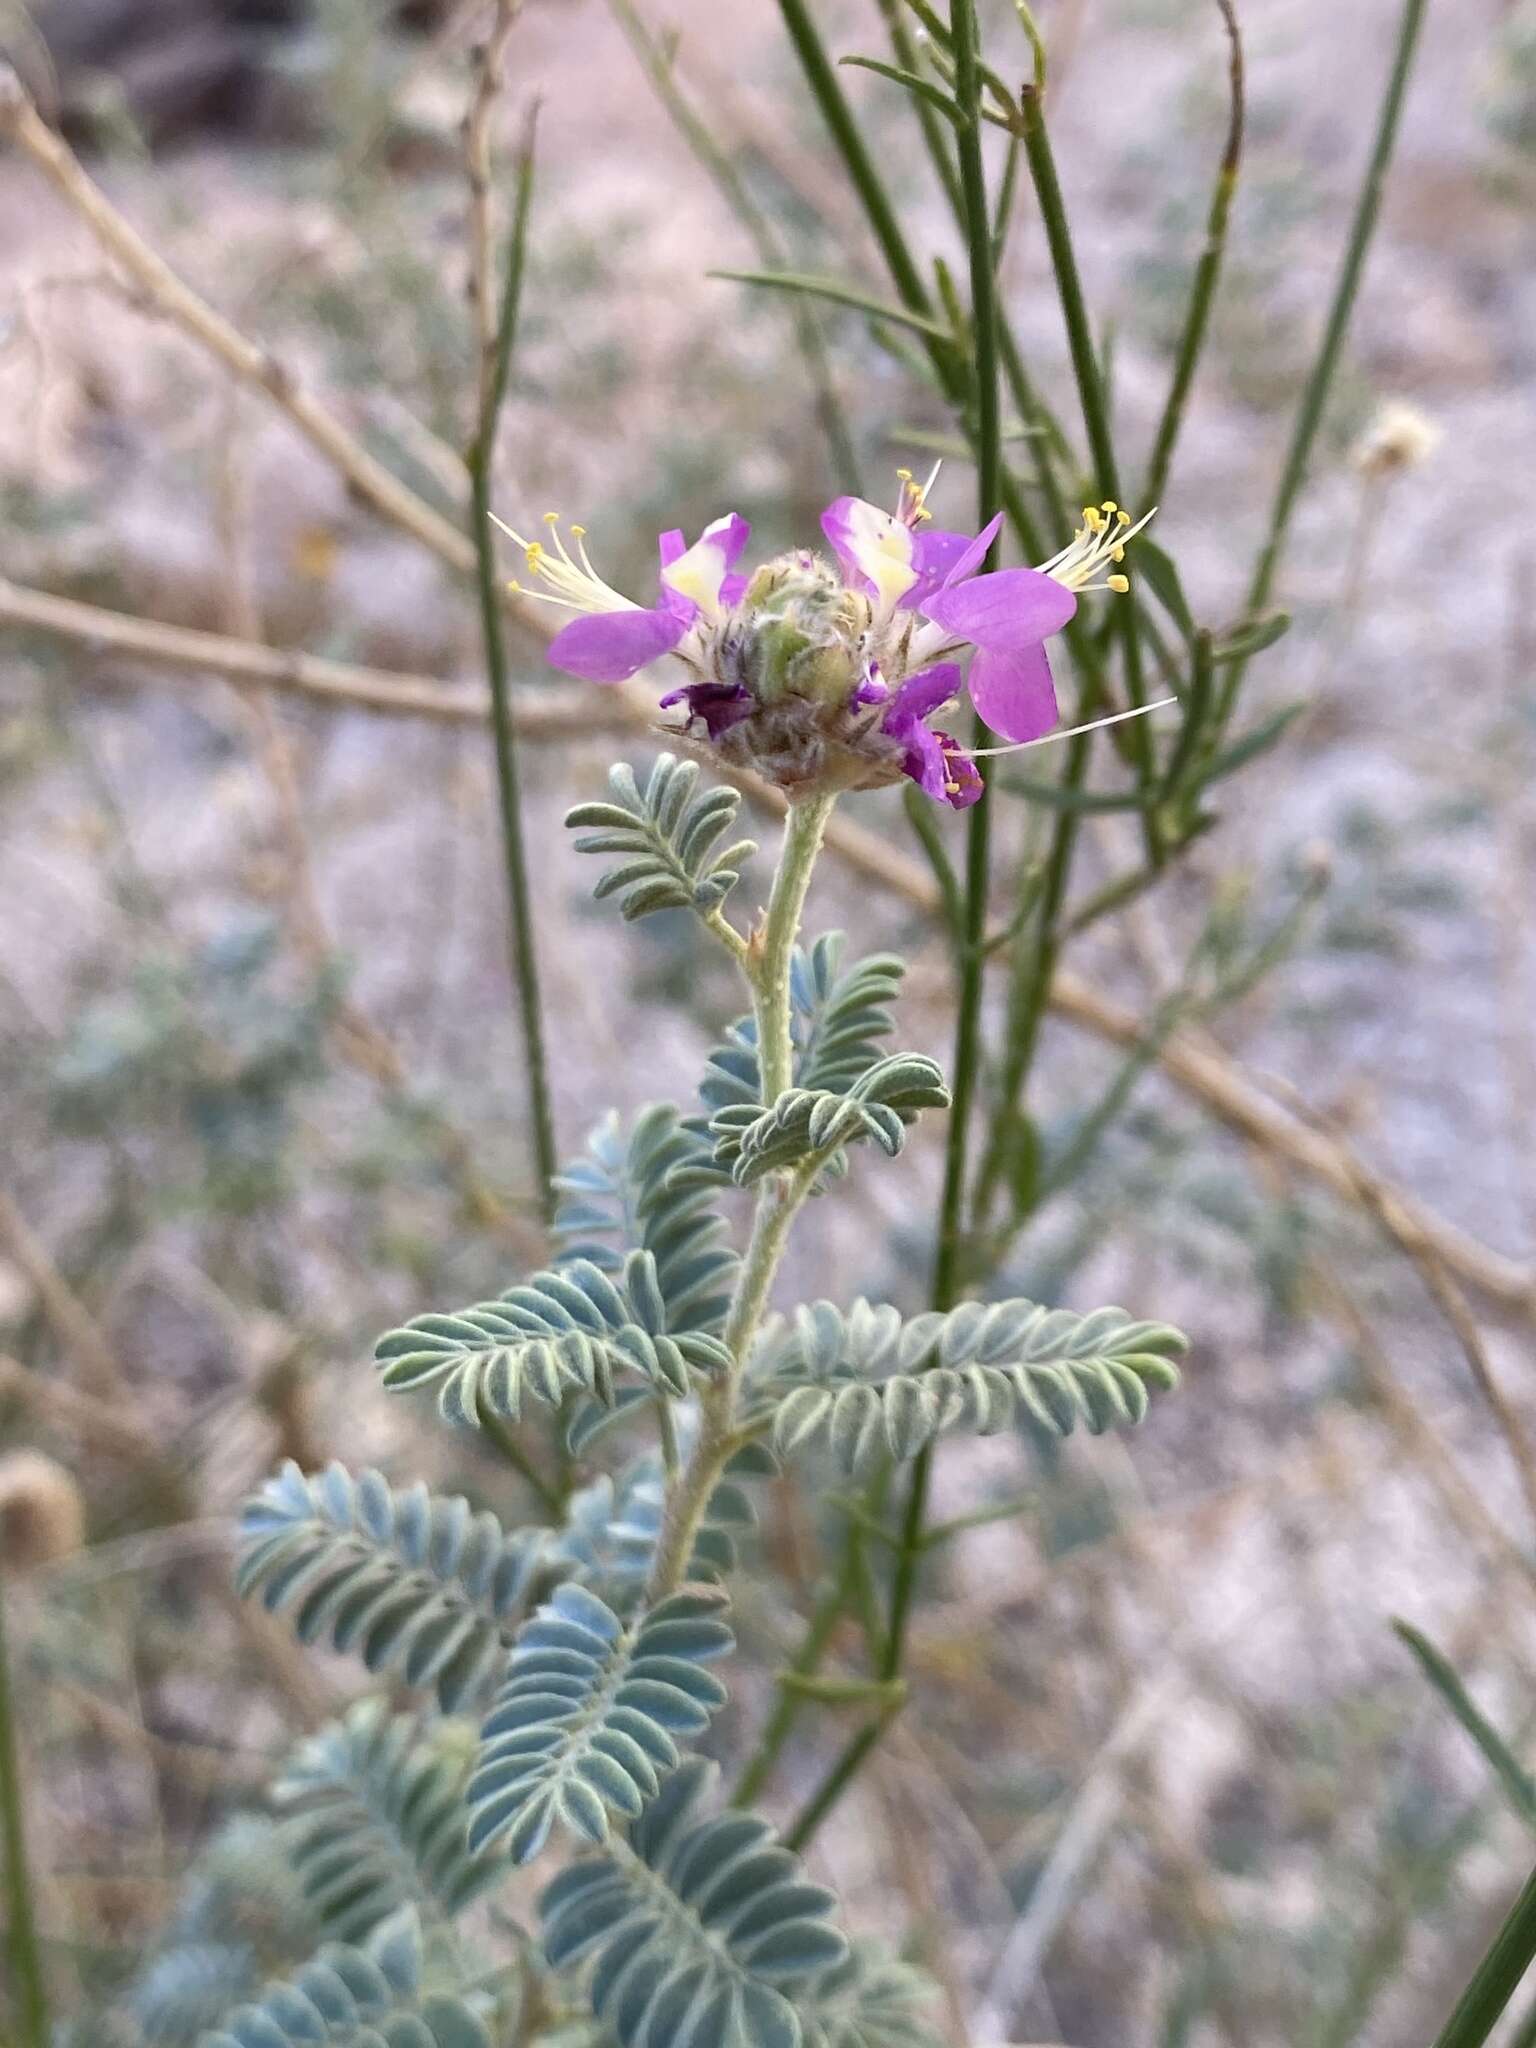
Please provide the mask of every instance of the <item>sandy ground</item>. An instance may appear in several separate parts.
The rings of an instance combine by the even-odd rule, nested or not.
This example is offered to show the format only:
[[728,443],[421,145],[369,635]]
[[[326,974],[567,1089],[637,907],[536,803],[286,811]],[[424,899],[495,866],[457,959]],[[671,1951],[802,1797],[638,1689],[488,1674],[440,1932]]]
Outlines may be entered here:
[[[1504,1252],[1536,1255],[1532,1001],[1533,538],[1525,507],[1536,308],[1530,216],[1487,128],[1499,4],[1444,0],[1432,13],[1336,409],[1281,584],[1296,628],[1254,671],[1252,719],[1299,697],[1307,711],[1136,934],[1143,955],[1188,945],[1216,888],[1245,883],[1260,907],[1284,903],[1288,862],[1321,847],[1336,874],[1329,910],[1298,960],[1218,1027],[1227,1045],[1349,1124],[1379,1167]],[[1387,1765],[1337,1795],[1354,1820],[1308,1822],[1297,1758],[1351,1701],[1412,1685],[1384,1625],[1394,1612],[1452,1630],[1491,1584],[1421,1461],[1348,1391],[1342,1338],[1311,1302],[1289,1316],[1254,1282],[1254,1235],[1281,1228],[1288,1189],[1260,1176],[1259,1220],[1243,1160],[1155,1086],[1143,1101],[1176,1141],[1167,1173],[1134,1145],[1105,1162],[1140,1192],[1073,1279],[1074,1298],[1123,1294],[1198,1333],[1188,1392],[1135,1444],[1081,1452],[1082,1491],[1127,1518],[1119,1536],[1053,1567],[1030,1525],[969,1537],[919,1639],[938,1726],[891,1765],[931,1839],[940,1896],[982,1890],[955,1972],[1000,2027],[1051,2016],[991,1973],[1019,1924],[996,1875],[1032,1867],[1033,1846],[944,1837],[945,1779],[984,1816],[987,1780],[938,1681],[965,1656],[1027,1700],[1018,1742],[1081,1789],[1117,1727],[1143,1762],[1086,1845],[1060,2038],[1106,2043],[1160,1992],[1098,1984],[1086,1959],[1128,1923],[1158,1952],[1181,1857],[1206,1858],[1233,1801],[1255,1801],[1256,1868],[1219,1878],[1217,1917],[1305,1937],[1368,1831]],[[619,573],[642,573],[652,530],[738,503],[776,536],[810,519],[828,479],[779,314],[700,271],[754,260],[656,107],[605,9],[535,6],[514,45],[515,91],[543,93],[541,194],[526,353],[502,457],[507,508],[584,517]],[[0,480],[80,500],[83,518],[9,521],[4,573],[200,624],[223,624],[228,584],[212,504],[231,417],[222,388],[175,338],[99,288],[91,248],[18,163],[0,161],[0,249],[12,302],[0,362]],[[1247,8],[1251,146],[1219,330],[1159,528],[1202,618],[1236,607],[1279,466],[1284,414],[1320,321],[1392,34],[1390,1],[1267,0]],[[392,1033],[421,1089],[476,1133],[495,1172],[515,1172],[517,1075],[484,758],[473,739],[357,718],[294,718],[321,903],[363,1007]],[[210,932],[262,879],[270,795],[221,686],[134,679],[82,656],[45,671],[7,654],[6,703],[27,720],[45,690],[94,763],[95,788],[67,749],[9,792],[0,838],[7,989],[56,1034],[124,935],[97,827],[105,785],[185,939]],[[269,157],[208,145],[103,172],[112,195],[213,299],[272,337],[358,423],[392,433],[387,384],[453,431],[419,331],[366,277],[405,246],[451,309],[463,281],[455,186],[442,176],[403,185],[394,236]],[[1159,346],[1195,236],[1224,115],[1215,11],[1190,0],[1040,9],[1060,58],[1054,131],[1092,300],[1114,335],[1117,420],[1126,447],[1144,449],[1167,371]],[[562,1131],[574,1136],[601,1105],[684,1091],[731,992],[685,943],[613,931],[591,908],[559,815],[600,783],[600,743],[541,759],[530,803]],[[284,424],[242,407],[237,441],[254,592],[266,632],[313,649],[465,679],[475,672],[467,608],[434,567],[372,522]],[[848,217],[768,8],[675,5],[684,65],[779,201],[798,189],[813,245]],[[1321,1233],[1358,1275],[1392,1362],[1499,1520],[1519,1530],[1519,1494],[1416,1278],[1333,1221]],[[868,1171],[795,1268],[808,1289],[911,1291],[912,1189]],[[406,1271],[366,1286],[354,1269],[356,1215],[321,1194],[296,1204],[304,1313],[353,1339],[421,1303]],[[915,1042],[943,1052],[942,962],[896,907],[829,871],[818,910],[867,946],[917,941]],[[900,372],[848,331],[835,360],[873,475],[895,463],[915,404]],[[1383,398],[1413,400],[1440,434],[1431,458],[1367,506],[1342,449]],[[26,1205],[66,1239],[102,1198],[93,1174],[44,1145],[34,1102],[11,1174]],[[1038,232],[1025,217],[1009,264],[1008,299],[1042,379],[1065,397],[1064,349]],[[889,1787],[821,1852],[873,1921],[889,1924]],[[858,80],[908,219],[944,236],[886,87]],[[1093,1098],[1102,1056],[1053,1030],[1043,1100],[1063,1114]],[[340,344],[318,340],[304,294],[319,281],[384,311]],[[165,1295],[121,1289],[108,1308],[118,1341],[146,1364]],[[1380,2009],[1381,2042],[1437,2001],[1434,1944]],[[456,73],[413,76],[412,115],[451,157]],[[959,1512],[1008,1468],[989,1451],[945,1464],[940,1512]],[[309,1112],[342,1149],[370,1114],[366,1089],[344,1081]],[[1519,1859],[1499,1831],[1464,1874],[1473,1915]],[[1530,1330],[1490,1337],[1516,1404],[1532,1411]],[[1118,929],[1081,963],[1129,996],[1146,992]],[[1528,1636],[1528,1595],[1493,1601],[1501,1671]],[[1070,1217],[1020,1252],[1019,1285],[1035,1285]],[[233,1491],[268,1454],[253,1437],[227,1473]],[[349,1455],[345,1383],[321,1398]],[[938,509],[960,522],[968,483],[953,474]],[[1469,1778],[1435,1752],[1435,1796]],[[1056,1659],[1051,1681],[1029,1678],[1041,1642]],[[1343,1740],[1318,1773],[1350,1769]]]

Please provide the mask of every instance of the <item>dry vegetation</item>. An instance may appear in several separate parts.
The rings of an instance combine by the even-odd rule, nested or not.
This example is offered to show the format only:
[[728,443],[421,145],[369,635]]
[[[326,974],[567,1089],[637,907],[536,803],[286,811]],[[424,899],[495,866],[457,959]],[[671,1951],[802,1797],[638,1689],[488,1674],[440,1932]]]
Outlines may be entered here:
[[[942,1980],[955,2042],[1339,2044],[1426,2040],[1530,1857],[1530,1836],[1388,1626],[1401,1615],[1439,1642],[1519,1749],[1536,1655],[1534,944],[1536,559],[1516,488],[1532,356],[1536,24],[1529,6],[1457,0],[1432,10],[1399,166],[1282,591],[1296,626],[1255,677],[1251,724],[1294,702],[1300,714],[1163,886],[1101,924],[1056,984],[1040,1103],[1060,1140],[1141,1045],[1124,1112],[1009,1258],[1016,1292],[1146,1302],[1197,1335],[1185,1388],[1134,1441],[956,1448],[939,1467],[938,1516],[1029,1491],[1032,1512],[956,1533],[917,1618],[920,1698],[812,1854],[868,1927],[900,1935]],[[227,1590],[231,1514],[278,1456],[379,1463],[507,1503],[520,1488],[477,1444],[423,1434],[373,1389],[366,1347],[392,1321],[502,1287],[535,1247],[463,496],[476,363],[463,140],[480,9],[384,36],[365,0],[321,0],[309,25],[261,45],[276,132],[138,134],[132,103],[66,76],[86,165],[54,137],[47,72],[28,34],[15,47],[44,111],[1,103],[0,559],[0,1089],[0,1443],[44,1449],[77,1480],[85,1510],[11,1598],[43,1918],[62,2011],[80,2010],[144,1966],[196,1851],[257,1797],[274,1758],[357,1685]],[[784,307],[703,274],[761,257],[666,115],[602,0],[538,0],[515,25],[486,139],[504,163],[532,95],[544,99],[525,333],[500,445],[499,498],[519,518],[553,502],[590,525],[617,580],[644,571],[653,532],[738,503],[770,543],[806,532],[836,481]],[[1250,146],[1212,348],[1162,528],[1202,617],[1236,606],[1326,292],[1396,8],[1266,0],[1247,19]],[[1146,447],[1225,110],[1219,23],[1201,0],[1054,0],[1056,135],[1095,301],[1113,320],[1121,431]],[[558,1125],[570,1150],[602,1104],[684,1093],[734,997],[691,931],[601,923],[558,822],[619,746],[646,753],[645,705],[553,685],[513,616]],[[678,76],[797,265],[871,267],[768,8],[679,5]],[[891,796],[850,804],[819,886],[821,921],[911,953],[917,1045],[942,1049],[950,994],[930,881]],[[937,1152],[902,1182],[868,1176],[795,1260],[798,1283],[913,1301]],[[941,422],[857,317],[826,322],[831,371],[870,487]],[[816,1564],[816,1529],[783,1517],[739,1618],[757,1668],[716,1730],[726,1750],[750,1737]],[[1026,214],[1011,251],[1007,294],[1044,383],[1066,376],[1043,252]],[[1437,431],[1421,462],[1362,461],[1360,436],[1385,400],[1411,400]],[[1217,1009],[1181,966],[1204,930],[1219,969],[1283,932],[1283,958]],[[903,206],[943,229],[890,97],[866,81]],[[1110,813],[1091,832],[1086,890],[1121,871],[1130,824]],[[273,1958],[295,1932],[275,1880],[246,1931]],[[0,1465],[0,1530],[55,1511]],[[775,1793],[789,1808],[825,1757],[805,1743]]]

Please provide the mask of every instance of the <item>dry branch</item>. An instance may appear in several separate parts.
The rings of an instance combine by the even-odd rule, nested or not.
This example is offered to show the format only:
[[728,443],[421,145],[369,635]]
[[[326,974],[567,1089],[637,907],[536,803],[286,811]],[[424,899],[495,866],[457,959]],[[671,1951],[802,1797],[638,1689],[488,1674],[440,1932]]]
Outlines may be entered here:
[[[490,712],[486,692],[424,677],[346,663],[199,629],[154,622],[78,600],[57,596],[0,579],[0,623],[27,629],[104,654],[118,655],[158,667],[217,675],[339,708],[352,708],[460,725],[483,725]],[[587,693],[558,698],[550,691],[516,707],[518,733],[535,740],[578,739],[598,731],[634,729],[634,715],[629,706]]]
[[[393,475],[301,383],[295,372],[267,349],[253,342],[179,277],[103,194],[63,138],[45,122],[12,68],[0,64],[0,134],[15,143],[128,276],[151,310],[179,327],[244,384],[265,395],[338,470],[358,498],[464,576],[473,571],[475,554],[467,535]],[[548,625],[535,609],[508,594],[508,609],[541,638],[549,638]]]
[[[66,143],[44,121],[11,68],[0,65],[0,133],[13,140],[127,274],[153,310],[173,321],[238,379],[264,394],[336,466],[358,497],[457,571],[469,574],[475,561],[468,536],[389,472],[268,351],[254,344],[177,276],[96,187]],[[1170,1079],[1227,1127],[1355,1203],[1363,1165],[1347,1146],[1280,1109],[1224,1055],[1192,1034],[1175,1033],[1160,1047],[1155,1061]],[[1424,1242],[1451,1272],[1511,1313],[1536,1316],[1536,1276],[1379,1181],[1382,1219],[1397,1237]],[[273,653],[280,672],[259,678],[282,687],[418,715],[469,719],[484,714],[457,698],[453,712],[433,708],[412,680],[351,671],[362,687],[352,691],[338,665]],[[938,909],[938,892],[927,870],[863,827],[834,818],[827,843],[857,871],[927,911]],[[1057,1014],[1118,1046],[1131,1048],[1145,1035],[1141,1019],[1073,976],[1057,971],[1049,998]],[[186,629],[151,628],[157,645],[140,645],[145,658],[235,673],[228,665],[185,650]],[[608,708],[623,707],[637,726],[651,723],[655,708],[643,684],[633,683],[606,694]],[[533,606],[508,592],[507,610],[540,639],[550,638],[550,624]],[[782,809],[782,797],[752,777],[730,778],[770,808]],[[36,617],[40,630],[70,632],[55,610],[50,624]],[[412,702],[389,701],[403,683]]]

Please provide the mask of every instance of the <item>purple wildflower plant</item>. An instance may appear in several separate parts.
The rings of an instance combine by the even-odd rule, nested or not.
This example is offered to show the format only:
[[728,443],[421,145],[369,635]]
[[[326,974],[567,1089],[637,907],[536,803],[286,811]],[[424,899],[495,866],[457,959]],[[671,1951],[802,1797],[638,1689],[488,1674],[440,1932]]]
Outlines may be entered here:
[[828,505],[820,523],[837,565],[808,550],[779,555],[748,576],[737,571],[750,529],[736,513],[714,520],[690,547],[678,530],[661,535],[658,601],[647,609],[610,588],[593,569],[580,525],[569,528],[574,553],[550,514],[548,544],[508,534],[523,550],[535,593],[575,613],[548,648],[553,665],[588,682],[621,683],[664,654],[679,662],[688,678],[660,699],[660,708],[684,713],[680,731],[795,793],[913,781],[934,800],[965,809],[983,793],[976,759],[933,719],[967,693],[983,721],[1012,746],[1032,745],[1054,730],[1059,714],[1045,642],[1071,621],[1083,591],[1128,589],[1118,564],[1141,525],[1111,502],[1087,508],[1070,544],[1038,568],[980,570],[1001,526],[1000,514],[975,536],[932,528],[926,502],[930,488],[904,471],[894,513],[848,495]]

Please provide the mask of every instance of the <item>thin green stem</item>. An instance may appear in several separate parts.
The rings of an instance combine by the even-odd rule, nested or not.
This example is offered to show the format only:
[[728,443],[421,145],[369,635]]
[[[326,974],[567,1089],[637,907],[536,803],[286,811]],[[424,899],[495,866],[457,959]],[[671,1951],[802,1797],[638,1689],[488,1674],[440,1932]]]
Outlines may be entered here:
[[6,1641],[4,1579],[0,1576],[0,1835],[3,1839],[10,1961],[20,2048],[46,2048],[50,2035],[47,1996],[27,1858],[25,1800]]
[[887,193],[822,42],[807,0],[778,0],[786,27],[810,86],[861,201],[900,297],[910,309],[927,312],[929,299],[920,273],[907,247],[895,209]]
[[502,844],[508,903],[511,962],[523,1040],[529,1131],[544,1220],[553,1221],[558,1160],[549,1086],[535,935],[523,832],[519,757],[513,718],[492,507],[492,473],[497,429],[507,390],[523,282],[528,221],[533,187],[533,146],[531,129],[518,160],[515,204],[492,370],[467,460],[471,485],[471,533],[475,548],[483,644],[490,688]]
[[1437,2039],[1433,2048],[1482,2048],[1536,1955],[1536,1872],[1532,1873]]
[[[949,19],[955,66],[955,90],[963,121],[957,132],[957,151],[967,233],[972,314],[979,525],[989,520],[1000,502],[1003,470],[995,271],[980,127],[981,90],[974,0],[952,0]],[[991,797],[985,793],[968,816],[963,928],[951,1084],[952,1095],[931,1296],[935,1309],[953,1306],[963,1281],[970,1128],[981,1064],[981,1010],[986,960],[984,946],[989,893]],[[926,1446],[914,1462],[903,1516],[901,1541],[892,1580],[889,1628],[879,1675],[892,1681],[902,1673],[907,1628],[922,1558],[931,1454]],[[978,711],[972,735],[977,746],[990,744],[989,730]]]
[[[1040,92],[1027,85],[1020,94],[1024,149],[1040,209],[1066,332],[1070,358],[1100,496],[1117,503],[1121,497],[1110,413]],[[1123,650],[1125,686],[1133,706],[1146,703],[1141,667],[1138,614],[1133,604],[1120,607],[1116,623]],[[1144,720],[1136,720],[1127,729],[1126,745],[1144,784],[1151,785],[1155,771],[1154,742]],[[1141,820],[1149,861],[1157,867],[1163,860],[1161,828],[1155,812],[1147,811]],[[1063,834],[1070,846],[1071,827]]]
[[[950,24],[956,63],[956,92],[966,124],[958,131],[957,144],[968,238],[975,365],[978,524],[991,518],[1001,499],[1002,456],[996,297],[979,116],[980,90],[973,0],[952,0]],[[970,809],[967,835],[963,931],[951,1086],[953,1099],[947,1142],[932,1293],[935,1307],[948,1308],[954,1300],[962,1264],[963,1215],[971,1118],[980,1063],[980,1026],[988,888],[992,800],[986,795]],[[982,747],[990,743],[988,729],[978,713],[974,721],[974,741]]]
[[[1039,429],[1030,436],[1029,453],[1035,481],[1050,511],[1059,546],[1070,530],[1065,501],[1052,461],[1052,449],[1065,450],[1060,428],[1035,393],[1018,344],[1000,304],[995,311],[995,327],[1003,372],[1022,424]],[[968,233],[965,196],[950,145],[951,128],[920,100],[913,102],[928,151],[951,212],[962,233]],[[907,26],[901,0],[879,0],[897,63],[909,70],[919,69],[919,55]],[[1000,261],[1008,217],[1013,209],[1018,152],[1011,146],[994,216],[993,233],[994,272]],[[1038,561],[1048,552],[1022,499],[1016,496],[1009,506],[1010,520],[1026,554]],[[988,518],[998,507],[994,503],[985,514]]]
[[1203,350],[1228,236],[1231,211],[1241,168],[1245,115],[1244,60],[1241,36],[1233,0],[1215,0],[1228,36],[1230,107],[1227,135],[1210,202],[1202,251],[1196,266],[1170,387],[1154,442],[1143,493],[1147,508],[1161,503],[1198,362]]
[[1107,405],[1058,175],[1038,92],[1032,86],[1023,88],[1021,103],[1025,154],[1039,205],[1067,336],[1068,347],[1097,485],[1101,495],[1118,499],[1117,466]]
[[535,1493],[547,1513],[557,1519],[564,1515],[565,1501],[560,1491],[543,1478],[504,1421],[482,1402],[477,1402],[478,1427],[512,1468],[519,1474]]
[[[700,164],[708,172],[754,244],[765,268],[787,268],[786,250],[770,218],[751,193],[736,164],[693,107],[679,84],[676,68],[664,45],[629,0],[608,0],[662,106]],[[848,490],[859,492],[857,456],[832,373],[824,332],[814,310],[798,303],[792,310],[794,327],[833,469]]]
[[[806,1678],[816,1673],[844,1610],[854,1598],[860,1556],[856,1545],[846,1545],[838,1577],[827,1587],[815,1607],[800,1646],[786,1670],[787,1677]],[[804,1699],[781,1679],[777,1699],[756,1748],[743,1769],[732,1795],[732,1804],[740,1808],[754,1805],[767,1783],[787,1741]]]
[[[948,138],[953,131],[932,105],[920,97],[914,97],[911,107],[923,132],[925,144],[941,187],[955,217],[960,218],[963,210],[959,179]],[[877,0],[899,68],[914,73],[919,72],[919,57],[907,27],[903,0]]]
[[[1393,153],[1428,0],[1404,0],[1393,57],[1365,176],[1361,186],[1321,342],[1301,398],[1271,512],[1267,534],[1249,587],[1246,609],[1250,616],[1263,610],[1270,599],[1286,545],[1292,519],[1330,393],[1379,214],[1383,189]],[[1226,725],[1246,672],[1246,658],[1233,663],[1221,694],[1219,724]]]
[[796,1852],[803,1851],[877,1746],[899,1707],[893,1705],[855,1733],[834,1761],[817,1790],[784,1834],[785,1845]]

